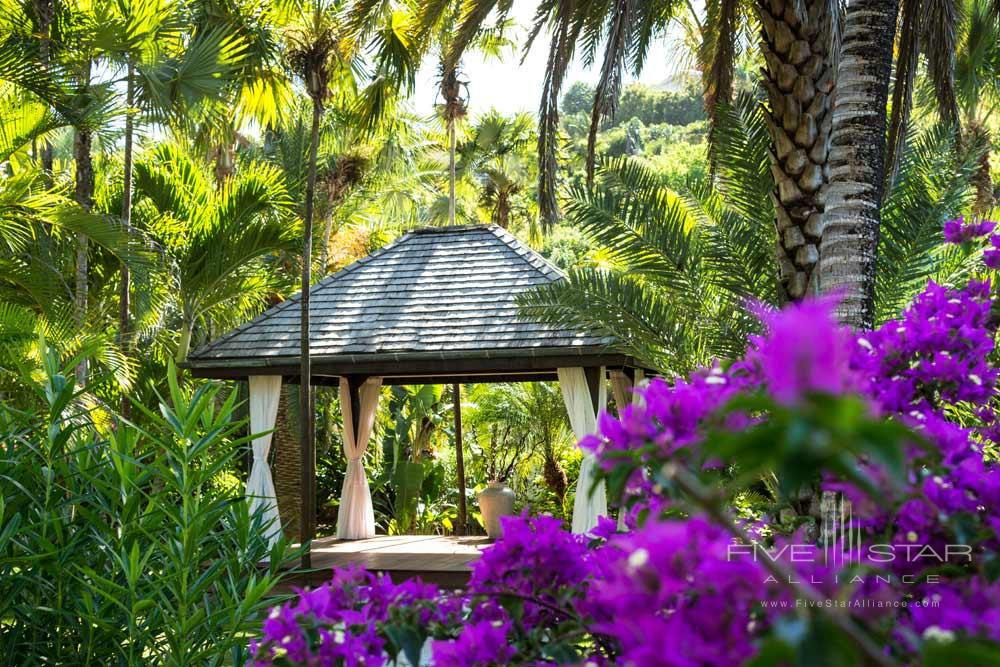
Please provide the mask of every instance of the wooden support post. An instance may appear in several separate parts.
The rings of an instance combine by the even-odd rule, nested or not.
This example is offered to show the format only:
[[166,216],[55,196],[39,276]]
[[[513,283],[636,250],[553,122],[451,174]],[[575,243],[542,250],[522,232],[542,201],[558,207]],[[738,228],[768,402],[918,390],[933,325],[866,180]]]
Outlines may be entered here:
[[600,404],[600,387],[604,379],[601,367],[585,367],[584,371],[589,392],[591,397],[595,415],[597,415],[606,407]]
[[350,398],[351,421],[355,440],[357,440],[360,428],[361,406],[360,390],[367,378],[362,376],[355,376],[347,376],[347,380]]
[[458,514],[456,530],[456,535],[465,535],[467,527],[467,512],[463,444],[461,406],[461,386],[458,382],[453,385],[454,417],[454,426],[456,449],[456,471],[458,483]]

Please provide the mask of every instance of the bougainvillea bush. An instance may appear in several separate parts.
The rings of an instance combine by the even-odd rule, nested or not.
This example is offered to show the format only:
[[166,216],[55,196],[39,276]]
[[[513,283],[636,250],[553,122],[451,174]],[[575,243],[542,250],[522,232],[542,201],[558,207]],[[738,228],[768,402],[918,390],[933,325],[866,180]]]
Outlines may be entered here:
[[[960,288],[930,283],[901,316],[872,332],[854,333],[835,323],[832,299],[808,301],[779,311],[758,308],[763,334],[751,339],[745,356],[669,382],[657,378],[640,390],[641,402],[600,419],[600,432],[580,443],[597,454],[612,498],[620,499],[625,529],[606,519],[590,536],[570,535],[550,516],[508,519],[504,539],[483,553],[465,592],[447,592],[413,582],[398,585],[360,570],[338,571],[331,582],[274,611],[252,647],[254,665],[335,665],[432,664],[444,667],[545,664],[658,666],[803,665],[1000,665],[1000,560],[1000,478],[995,457],[1000,425],[994,406],[999,372],[992,362],[997,323],[992,285],[975,278]],[[994,225],[958,220],[945,229],[948,241],[966,245],[991,232]]]

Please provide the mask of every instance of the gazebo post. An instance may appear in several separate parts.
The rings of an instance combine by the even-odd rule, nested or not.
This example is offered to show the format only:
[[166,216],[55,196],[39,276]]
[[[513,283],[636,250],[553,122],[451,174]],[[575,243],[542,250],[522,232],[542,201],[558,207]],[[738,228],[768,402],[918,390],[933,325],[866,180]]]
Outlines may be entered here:
[[600,405],[600,389],[601,383],[604,380],[601,367],[585,367],[584,372],[588,388],[591,398],[595,415],[599,415],[605,406]]
[[361,405],[360,390],[367,378],[365,376],[351,375],[347,375],[347,380],[350,399],[350,403],[351,419],[353,431],[356,438],[360,430]]
[[461,384],[456,382],[453,386],[454,416],[454,426],[456,449],[456,472],[458,483],[458,516],[456,534],[464,536],[466,532],[467,518],[466,492],[464,462],[461,409]]

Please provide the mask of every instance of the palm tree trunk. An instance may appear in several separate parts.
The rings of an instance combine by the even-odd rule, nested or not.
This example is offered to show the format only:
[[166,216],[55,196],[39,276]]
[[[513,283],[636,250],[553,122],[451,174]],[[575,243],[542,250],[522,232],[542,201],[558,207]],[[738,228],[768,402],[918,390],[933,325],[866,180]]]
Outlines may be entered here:
[[[84,211],[90,212],[93,204],[94,175],[91,151],[92,145],[92,134],[88,128],[76,128],[74,132],[75,192],[75,199]],[[88,307],[88,237],[78,232],[77,239],[75,276],[75,318],[77,326],[82,331],[86,323]],[[86,386],[88,373],[88,362],[83,358],[75,370],[78,386]],[[91,66],[89,59],[82,69],[81,80],[84,90],[89,85]]]
[[[122,218],[122,224],[127,236],[131,234],[133,147],[134,124],[133,115],[135,78],[134,67],[130,57],[127,67],[126,96],[126,111],[124,135]],[[118,341],[123,355],[128,356],[130,345],[130,272],[127,263],[122,263],[120,276],[119,295],[119,324]],[[122,414],[127,417],[130,411],[130,403],[127,395],[122,395]]]
[[[39,45],[41,62],[44,69],[48,70],[51,54],[51,27],[54,17],[55,5],[53,0],[35,0],[34,7],[40,35]],[[46,139],[42,143],[40,154],[41,167],[45,174],[48,186],[52,186],[53,158],[52,144]]]
[[321,271],[324,276],[329,272],[329,247],[332,236],[333,226],[333,214],[330,210],[326,216],[324,229],[323,240],[321,251]]
[[975,196],[972,208],[973,215],[984,216],[992,209],[995,202],[991,175],[990,150],[992,143],[989,129],[983,124],[977,121],[972,121],[967,123],[964,141],[967,146],[981,147],[982,152],[978,158],[972,176],[972,184],[975,191]]
[[837,293],[840,297],[837,313],[842,322],[858,329],[870,329],[874,324],[874,293],[886,142],[886,110],[898,5],[897,0],[854,0],[848,5],[837,79],[837,93],[833,112],[830,157],[830,182],[825,202],[825,222],[820,249],[819,286],[821,293]]
[[762,25],[760,46],[767,66],[764,72],[764,83],[770,100],[765,112],[772,141],[770,163],[776,186],[771,196],[774,207],[778,241],[777,253],[781,284],[786,298],[793,301],[815,290],[814,270],[819,258],[818,249],[823,227],[822,191],[829,178],[828,160],[835,75],[832,48],[832,27],[836,18],[830,15],[831,4],[826,0],[808,0],[802,3],[783,0],[757,0],[756,9]]
[[[313,97],[313,113],[310,140],[309,162],[305,196],[304,218],[300,324],[301,333],[300,350],[301,357],[299,405],[300,411],[299,430],[301,453],[301,486],[302,502],[300,520],[300,543],[305,544],[313,538],[315,507],[315,478],[314,417],[311,392],[311,375],[309,310],[311,278],[312,244],[315,188],[317,173],[317,158],[320,122],[322,113],[322,100],[318,95]],[[309,567],[311,559],[308,551],[303,554],[303,567]]]
[[177,351],[174,359],[179,363],[185,361],[190,351],[194,325],[193,320],[189,319],[189,316],[185,315],[183,322]]
[[456,225],[456,122],[454,118],[449,118],[447,122],[447,126],[449,146],[449,225]]

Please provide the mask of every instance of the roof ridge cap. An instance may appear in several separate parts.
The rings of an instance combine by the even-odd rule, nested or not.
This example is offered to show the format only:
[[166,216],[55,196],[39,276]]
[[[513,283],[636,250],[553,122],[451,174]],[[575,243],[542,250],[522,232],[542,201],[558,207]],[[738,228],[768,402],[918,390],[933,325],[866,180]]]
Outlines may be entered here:
[[[519,240],[515,236],[505,229],[495,224],[487,225],[488,230],[509,248],[513,250],[520,256],[522,260],[547,277],[552,277],[547,274],[553,273],[557,279],[566,279],[567,275],[557,267],[550,262],[537,251]],[[522,253],[526,253],[532,258],[536,259],[542,263],[543,267],[537,267]]]

